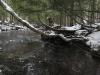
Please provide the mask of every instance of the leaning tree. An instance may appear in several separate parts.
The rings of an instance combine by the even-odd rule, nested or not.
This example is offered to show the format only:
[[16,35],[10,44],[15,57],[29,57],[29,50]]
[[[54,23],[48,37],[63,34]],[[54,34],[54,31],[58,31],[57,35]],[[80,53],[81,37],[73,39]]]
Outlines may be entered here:
[[[51,35],[40,30],[36,28],[31,24],[27,21],[22,19],[22,18],[18,16],[18,13],[17,15],[15,11],[14,13],[14,11],[8,4],[3,1],[5,0],[0,0],[0,4],[2,8],[3,6],[4,11],[5,10],[14,17],[25,26],[31,30],[44,36],[55,36],[59,37],[64,40],[67,41],[69,41],[69,39],[68,39],[64,36],[60,34]],[[56,31],[60,31],[55,29],[54,29],[47,25],[43,23],[43,25],[47,27],[51,30]]]

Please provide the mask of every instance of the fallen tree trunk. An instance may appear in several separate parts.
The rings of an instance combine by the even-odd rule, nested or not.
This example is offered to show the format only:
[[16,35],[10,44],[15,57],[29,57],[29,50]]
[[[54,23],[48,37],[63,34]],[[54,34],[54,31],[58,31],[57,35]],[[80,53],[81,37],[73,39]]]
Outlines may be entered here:
[[15,13],[13,9],[2,0],[0,0],[0,4],[2,8],[3,6],[4,10],[5,10],[14,17],[25,26],[32,30],[33,31],[42,35],[46,35],[47,34],[39,30],[33,26],[28,22],[27,21],[22,19],[22,18],[18,16],[19,15]]
[[[50,36],[48,37],[52,36],[50,37],[55,36],[57,36],[61,38],[63,40],[67,42],[68,41],[70,41],[68,38],[63,35],[63,33],[58,34],[58,33],[53,34],[55,35],[50,35],[44,32],[39,30],[32,25],[28,22],[27,21],[22,19],[22,18],[17,15],[19,14],[16,14],[12,8],[6,3],[2,0],[0,0],[0,4],[2,8],[3,6],[4,10],[5,10],[14,17],[25,26],[31,30],[35,32],[41,34],[39,35]],[[47,25],[44,26],[51,28],[52,31],[58,31],[59,33],[59,30],[56,30],[52,28]],[[84,37],[83,39],[85,39]]]

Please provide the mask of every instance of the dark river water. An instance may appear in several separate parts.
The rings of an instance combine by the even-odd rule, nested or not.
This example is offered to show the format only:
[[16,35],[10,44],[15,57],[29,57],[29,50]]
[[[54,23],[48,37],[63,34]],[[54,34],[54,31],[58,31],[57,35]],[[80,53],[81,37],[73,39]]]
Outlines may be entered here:
[[[19,30],[21,31],[17,31],[1,32],[0,35],[0,75],[100,75],[100,58],[93,57],[90,53],[85,50],[85,48],[81,47],[78,44],[76,47],[75,43],[65,43],[64,41],[63,46],[61,42],[60,44],[57,43],[60,40],[56,41],[55,40],[55,39],[51,42],[47,41],[47,40],[43,42],[41,39],[40,35],[37,34],[33,32],[29,31],[23,31]],[[53,42],[57,42],[56,43],[51,43]]]
[[[0,75],[34,75],[34,74],[38,75],[38,72],[37,72],[33,72],[34,68],[33,67],[35,63],[35,65],[39,63],[40,63],[42,59],[40,58],[41,56],[40,55],[42,51],[43,46],[43,42],[40,39],[40,35],[37,34],[28,30],[29,31],[23,31],[19,30],[21,31],[13,31],[1,32],[0,35],[0,70],[2,71]],[[35,66],[36,70],[37,71],[38,71],[38,70]],[[34,59],[34,64],[33,62]],[[40,57],[38,57],[39,55]]]
[[9,52],[7,53],[12,53],[11,56],[13,54],[17,56],[24,56],[25,54],[26,57],[32,55],[31,53],[30,55],[30,51],[32,54],[33,49],[35,52],[35,50],[39,50],[41,48],[42,44],[42,42],[40,40],[40,35],[37,34],[33,32],[29,31],[23,31],[19,30],[21,31],[15,31],[1,32],[0,35],[0,49],[1,53],[3,51]]

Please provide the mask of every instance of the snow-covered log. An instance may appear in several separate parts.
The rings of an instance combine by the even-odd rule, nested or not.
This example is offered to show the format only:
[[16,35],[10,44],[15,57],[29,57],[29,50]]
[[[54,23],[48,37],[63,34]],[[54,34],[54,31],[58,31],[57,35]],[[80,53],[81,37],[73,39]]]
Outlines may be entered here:
[[81,29],[81,25],[77,24],[71,27],[66,26],[62,27],[61,28],[61,29],[71,31],[75,31]]
[[5,10],[14,17],[25,26],[32,30],[33,31],[43,35],[46,35],[44,32],[40,31],[36,28],[30,24],[30,23],[25,20],[23,20],[20,16],[19,18],[18,14],[16,14],[12,8],[6,3],[2,0],[0,0],[0,4],[4,9]]

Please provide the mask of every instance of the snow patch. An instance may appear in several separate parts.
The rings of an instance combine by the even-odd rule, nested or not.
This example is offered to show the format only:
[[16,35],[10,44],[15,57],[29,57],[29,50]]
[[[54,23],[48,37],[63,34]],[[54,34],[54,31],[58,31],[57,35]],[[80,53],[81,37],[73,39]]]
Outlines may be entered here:
[[53,31],[51,31],[49,35],[55,35],[55,32]]
[[2,72],[1,68],[0,70],[0,74]]
[[95,32],[87,36],[87,39],[90,40],[85,43],[90,46],[92,50],[96,51],[100,50],[100,31],[96,32]]
[[62,27],[61,28],[61,29],[68,30],[77,30],[81,29],[81,25],[77,24],[71,27],[66,26]]
[[61,26],[59,24],[54,23],[53,27]]
[[0,24],[2,22],[0,19]]
[[100,25],[100,23],[96,23],[94,24]]

